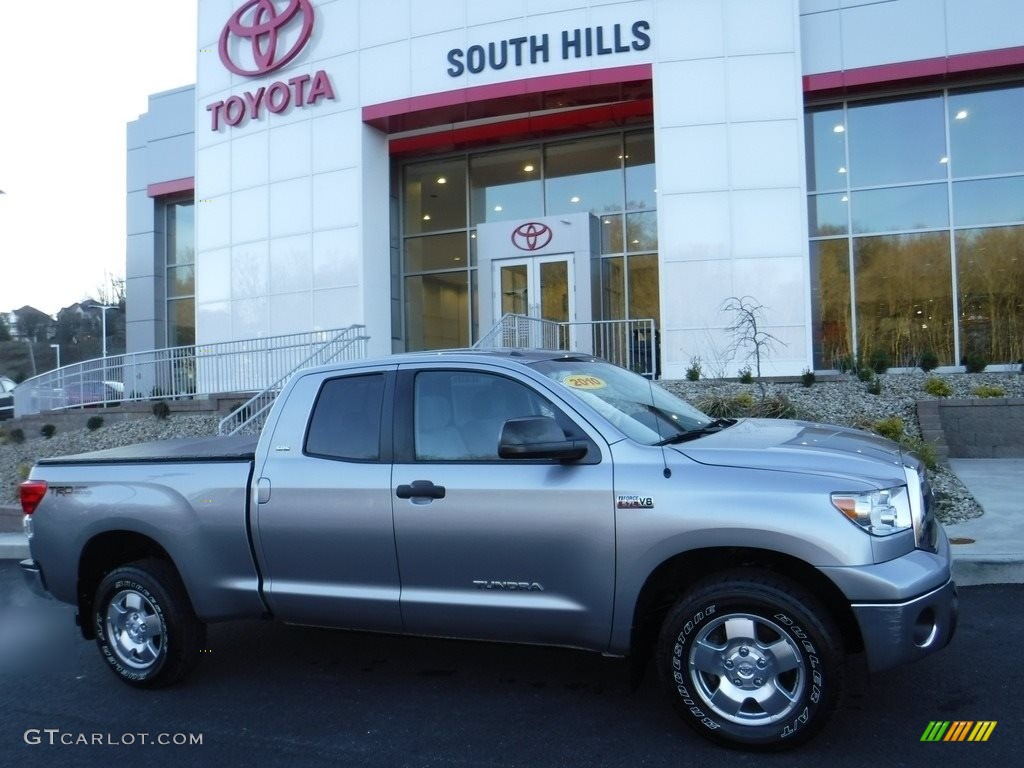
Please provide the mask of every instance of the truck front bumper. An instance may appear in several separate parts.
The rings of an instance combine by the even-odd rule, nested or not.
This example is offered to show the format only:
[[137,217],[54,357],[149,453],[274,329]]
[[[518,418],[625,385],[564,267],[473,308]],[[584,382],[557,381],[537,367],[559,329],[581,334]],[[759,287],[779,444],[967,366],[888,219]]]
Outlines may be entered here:
[[883,670],[916,660],[945,647],[953,637],[957,625],[959,608],[956,586],[950,579],[943,586],[909,601],[897,603],[855,603],[851,606],[860,628],[869,670],[874,671]]

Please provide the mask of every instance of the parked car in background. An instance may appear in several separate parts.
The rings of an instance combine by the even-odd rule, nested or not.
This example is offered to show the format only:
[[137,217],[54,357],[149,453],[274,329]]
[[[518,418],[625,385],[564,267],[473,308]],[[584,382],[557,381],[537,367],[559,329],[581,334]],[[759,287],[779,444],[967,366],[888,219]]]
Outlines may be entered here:
[[16,386],[15,382],[9,378],[4,376],[0,376],[0,420],[13,418],[14,413],[13,410],[14,403],[13,392]]

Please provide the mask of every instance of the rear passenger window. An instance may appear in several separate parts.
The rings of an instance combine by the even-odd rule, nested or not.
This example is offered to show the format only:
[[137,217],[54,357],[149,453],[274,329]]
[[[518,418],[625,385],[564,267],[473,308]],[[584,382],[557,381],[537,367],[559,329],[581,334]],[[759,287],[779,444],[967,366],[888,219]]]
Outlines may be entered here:
[[305,443],[305,453],[329,458],[364,461],[374,461],[380,458],[380,429],[385,379],[384,374],[370,374],[329,380],[324,383],[315,403]]

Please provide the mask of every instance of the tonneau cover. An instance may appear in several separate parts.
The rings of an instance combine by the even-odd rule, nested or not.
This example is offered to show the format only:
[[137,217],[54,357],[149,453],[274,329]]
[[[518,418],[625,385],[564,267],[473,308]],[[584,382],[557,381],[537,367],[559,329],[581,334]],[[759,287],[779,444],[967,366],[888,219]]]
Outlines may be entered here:
[[178,438],[142,443],[69,456],[39,459],[38,465],[96,464],[117,463],[150,463],[171,462],[175,463],[200,462],[236,462],[253,460],[258,438],[249,434],[225,437],[206,437]]

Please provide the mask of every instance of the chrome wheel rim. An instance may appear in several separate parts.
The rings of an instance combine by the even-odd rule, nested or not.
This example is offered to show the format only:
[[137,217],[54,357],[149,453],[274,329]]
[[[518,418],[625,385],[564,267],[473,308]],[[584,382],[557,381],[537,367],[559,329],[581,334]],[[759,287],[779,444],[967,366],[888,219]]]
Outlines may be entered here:
[[164,624],[153,603],[138,591],[129,589],[118,592],[110,602],[106,614],[106,630],[110,645],[119,661],[136,670],[146,670],[157,661],[165,645]]
[[695,638],[688,659],[689,673],[700,697],[717,715],[733,723],[750,726],[771,724],[790,716],[802,701],[808,673],[801,650],[781,626],[766,618],[750,614],[736,613],[719,617],[707,624]]

